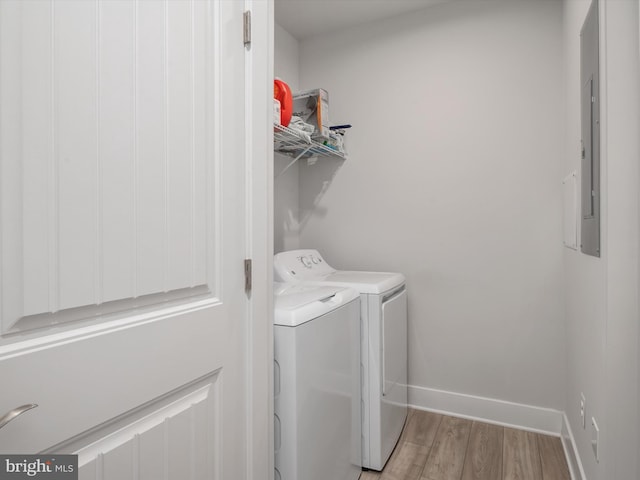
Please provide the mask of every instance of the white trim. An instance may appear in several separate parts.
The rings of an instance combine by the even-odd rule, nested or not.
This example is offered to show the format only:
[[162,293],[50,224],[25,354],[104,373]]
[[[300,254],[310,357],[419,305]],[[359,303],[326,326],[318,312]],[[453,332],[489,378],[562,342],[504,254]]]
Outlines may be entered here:
[[560,437],[563,424],[563,412],[553,409],[515,403],[501,400],[410,385],[408,389],[408,402],[411,407],[473,420],[477,420],[489,423]]
[[[247,345],[247,427],[246,480],[274,480],[274,472],[273,337],[273,144],[272,114],[274,27],[274,0],[244,0],[244,9],[251,11],[252,44],[245,47],[245,129],[246,182],[247,188],[245,199],[248,211],[247,226],[247,257],[252,259],[252,289],[248,304]],[[237,40],[241,45],[242,37],[241,33]]]
[[563,417],[561,437],[562,443],[571,477],[572,480],[586,480],[586,477],[574,437],[567,417],[565,412]]
[[55,348],[61,345],[82,341],[101,335],[107,335],[125,329],[131,328],[150,323],[216,306],[222,303],[220,299],[213,297],[202,299],[196,299],[187,303],[148,311],[143,310],[139,313],[130,310],[114,314],[114,320],[86,326],[74,328],[65,331],[24,339],[18,337],[16,342],[0,346],[0,361],[4,361],[15,357],[34,353],[49,348]]

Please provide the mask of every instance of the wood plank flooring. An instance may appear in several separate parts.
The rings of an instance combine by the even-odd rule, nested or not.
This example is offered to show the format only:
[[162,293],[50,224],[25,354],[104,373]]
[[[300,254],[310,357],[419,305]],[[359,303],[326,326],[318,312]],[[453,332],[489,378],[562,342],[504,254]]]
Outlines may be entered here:
[[559,438],[463,419],[410,409],[406,425],[398,444],[382,472],[364,471],[359,480],[571,480],[561,442]]

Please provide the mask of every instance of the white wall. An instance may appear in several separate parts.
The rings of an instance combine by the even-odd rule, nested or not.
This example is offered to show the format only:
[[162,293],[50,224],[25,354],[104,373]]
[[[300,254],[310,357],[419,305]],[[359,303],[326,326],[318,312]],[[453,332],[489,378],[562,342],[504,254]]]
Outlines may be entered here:
[[301,89],[320,87],[329,90],[331,123],[352,122],[347,141],[350,158],[344,163],[332,161],[300,166],[301,246],[320,248],[330,263],[339,268],[399,271],[407,275],[409,292],[409,364],[411,385],[558,409],[564,409],[564,333],[562,291],[562,195],[561,188],[563,133],[562,57],[562,4],[558,2],[449,2],[419,12],[307,40],[300,44]]
[[[299,189],[298,179],[299,169],[296,163],[281,175],[277,175],[284,170],[291,159],[286,155],[274,154],[274,170],[276,177],[274,181],[274,247],[275,253],[286,250],[299,248],[298,187]],[[299,44],[297,40],[281,27],[275,23],[275,35],[274,70],[275,76],[285,81],[295,93],[299,89]]]
[[[604,246],[607,238],[603,234],[601,247],[602,255],[600,259],[567,249],[564,250],[564,278],[567,336],[567,381],[565,390],[567,403],[565,409],[587,477],[591,479],[600,478],[590,444],[589,430],[582,430],[579,412],[580,393],[585,393],[587,418],[593,415],[599,420],[603,417],[604,407],[604,368],[606,328],[606,252]],[[565,125],[564,174],[574,171],[580,173],[580,31],[590,4],[587,0],[564,1],[565,94],[566,104]],[[606,195],[607,187],[604,174],[601,183],[601,222],[604,232],[606,224]]]
[[607,104],[605,122],[605,146],[607,181],[607,269],[607,308],[605,410],[604,449],[604,479],[621,480],[640,477],[638,458],[640,451],[637,426],[640,413],[640,399],[637,394],[637,376],[640,365],[634,362],[638,352],[638,336],[640,319],[638,305],[638,268],[640,237],[638,229],[640,173],[638,162],[640,158],[640,93],[638,21],[638,0],[628,0],[613,2],[601,2],[605,21],[604,50],[604,61]]
[[[639,400],[638,393],[638,249],[640,238],[638,234],[639,199],[638,142],[639,121],[638,72],[638,5],[636,0],[624,0],[613,2],[600,2],[601,22],[601,167],[602,257],[598,259],[568,250],[564,252],[567,338],[567,358],[566,411],[586,476],[590,480],[624,480],[640,478],[637,459],[640,446],[638,419]],[[580,52],[579,33],[590,3],[585,0],[568,0],[564,2],[566,125],[564,171],[580,170],[580,80],[579,76]],[[587,418],[595,417],[601,430],[601,453],[599,464],[592,453],[590,421],[584,430],[580,424],[579,400],[582,391],[587,399]]]

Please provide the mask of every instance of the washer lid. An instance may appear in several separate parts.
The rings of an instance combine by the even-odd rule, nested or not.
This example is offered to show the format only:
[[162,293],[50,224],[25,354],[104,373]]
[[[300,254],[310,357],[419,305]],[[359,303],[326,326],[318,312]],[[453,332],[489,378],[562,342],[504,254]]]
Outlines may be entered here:
[[330,285],[317,286],[298,284],[284,284],[274,283],[274,325],[296,326],[317,318],[330,312],[358,298],[360,294],[353,289]]
[[405,278],[401,273],[381,272],[349,271],[337,271],[327,275],[322,278],[322,283],[338,286],[354,288],[361,293],[372,294],[380,294],[397,287],[405,283]]

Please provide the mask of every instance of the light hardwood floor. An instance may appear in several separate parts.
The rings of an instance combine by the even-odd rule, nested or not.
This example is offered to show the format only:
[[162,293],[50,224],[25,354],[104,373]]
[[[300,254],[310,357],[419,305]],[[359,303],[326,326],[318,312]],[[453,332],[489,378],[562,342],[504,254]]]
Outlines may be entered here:
[[410,409],[406,425],[398,444],[383,472],[364,471],[359,480],[571,480],[560,438],[463,419]]

